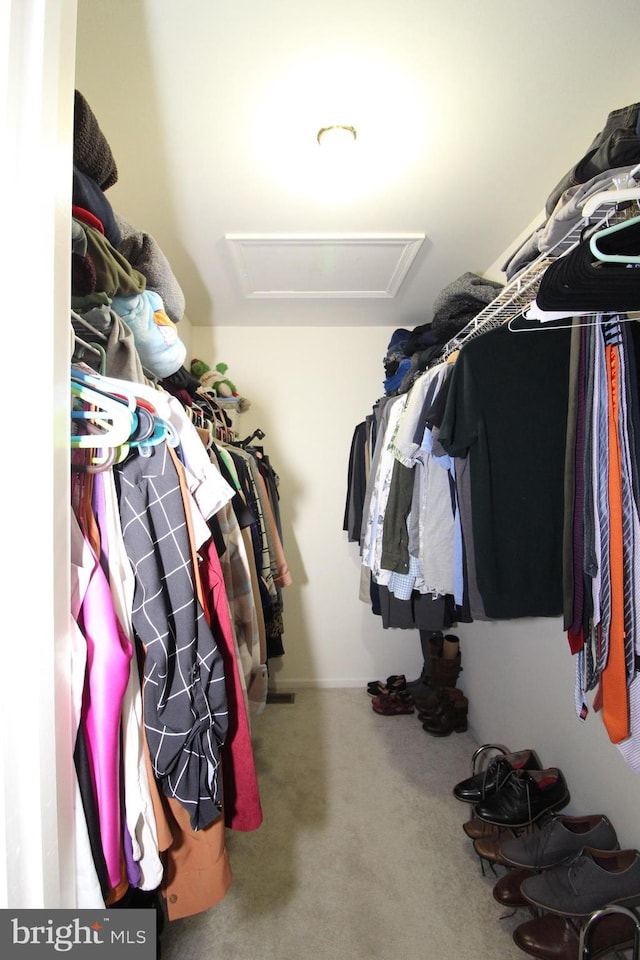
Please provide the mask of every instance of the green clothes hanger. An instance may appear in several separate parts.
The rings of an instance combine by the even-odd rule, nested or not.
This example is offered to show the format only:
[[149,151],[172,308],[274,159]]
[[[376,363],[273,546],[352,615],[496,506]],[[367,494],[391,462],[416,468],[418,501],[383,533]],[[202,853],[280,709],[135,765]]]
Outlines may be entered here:
[[640,263],[640,255],[622,254],[607,254],[600,250],[597,243],[600,239],[612,234],[622,231],[635,224],[640,223],[640,215],[638,215],[597,231],[590,237],[589,246],[592,253],[598,260],[605,262],[612,262],[630,264],[635,264]]

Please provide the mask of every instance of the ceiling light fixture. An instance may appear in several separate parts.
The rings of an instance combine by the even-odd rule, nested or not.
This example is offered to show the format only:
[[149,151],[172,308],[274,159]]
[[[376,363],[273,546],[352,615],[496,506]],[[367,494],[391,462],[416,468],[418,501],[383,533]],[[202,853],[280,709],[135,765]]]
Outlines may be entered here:
[[340,138],[346,140],[345,134],[354,141],[357,139],[357,132],[355,127],[346,125],[332,125],[320,129],[317,134],[317,140],[318,144],[322,144],[324,138],[329,134],[333,135],[335,131]]

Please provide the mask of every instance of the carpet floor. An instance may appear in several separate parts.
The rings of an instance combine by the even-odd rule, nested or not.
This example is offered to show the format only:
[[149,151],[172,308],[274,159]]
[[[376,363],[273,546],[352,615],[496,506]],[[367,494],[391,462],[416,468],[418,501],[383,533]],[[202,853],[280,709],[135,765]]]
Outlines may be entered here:
[[294,703],[269,704],[251,724],[264,818],[261,828],[251,833],[227,832],[227,844],[234,878],[226,897],[208,912],[167,924],[162,940],[162,960],[395,960],[400,957],[448,960],[520,960],[526,956],[513,943],[512,930],[531,916],[524,910],[512,914],[493,898],[493,887],[504,868],[484,869],[462,827],[472,810],[452,796],[453,785],[471,774],[471,758],[478,745],[469,731],[438,739],[424,732],[416,714],[385,717],[375,713],[364,689],[305,689],[296,691]]

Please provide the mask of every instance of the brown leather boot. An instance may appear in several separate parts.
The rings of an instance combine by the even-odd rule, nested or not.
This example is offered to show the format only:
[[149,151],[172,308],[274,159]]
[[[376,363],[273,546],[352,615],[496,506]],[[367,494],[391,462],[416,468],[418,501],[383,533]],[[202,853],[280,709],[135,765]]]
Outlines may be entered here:
[[435,686],[443,688],[454,688],[461,670],[461,654],[458,652],[457,656],[453,659],[446,659],[443,657],[439,658],[436,669],[435,680]]
[[419,719],[424,720],[429,719],[436,714],[441,712],[447,700],[453,700],[463,698],[463,692],[457,688],[434,688],[427,693],[424,697],[418,699],[414,697],[414,704],[418,711]]
[[428,733],[434,736],[447,736],[454,732],[463,732],[467,730],[468,724],[468,699],[464,696],[451,698],[446,696],[441,709],[423,722],[423,729]]

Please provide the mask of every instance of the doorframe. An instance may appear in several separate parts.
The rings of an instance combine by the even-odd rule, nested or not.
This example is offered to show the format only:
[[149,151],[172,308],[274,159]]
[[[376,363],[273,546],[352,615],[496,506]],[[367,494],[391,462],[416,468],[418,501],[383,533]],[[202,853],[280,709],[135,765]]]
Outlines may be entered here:
[[0,209],[4,210],[0,258],[3,274],[1,330],[5,482],[1,527],[0,573],[5,613],[2,648],[3,680],[0,723],[0,907],[7,908],[75,907],[73,720],[69,685],[71,653],[69,515],[69,415],[71,204],[77,0],[8,0],[0,10]]

